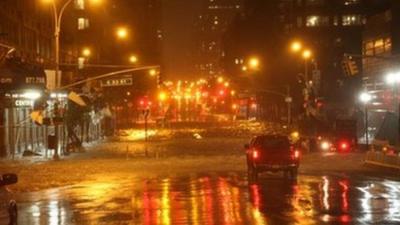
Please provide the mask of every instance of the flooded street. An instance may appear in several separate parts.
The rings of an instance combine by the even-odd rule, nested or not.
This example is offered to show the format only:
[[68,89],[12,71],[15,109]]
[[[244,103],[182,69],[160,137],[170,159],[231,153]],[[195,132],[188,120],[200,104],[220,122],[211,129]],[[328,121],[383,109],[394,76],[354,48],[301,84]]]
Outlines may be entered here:
[[400,183],[386,180],[378,180],[362,176],[357,177],[301,175],[296,183],[284,179],[279,175],[263,174],[258,182],[248,184],[246,173],[231,173],[227,170],[226,173],[202,174],[193,174],[189,176],[169,177],[163,177],[144,179],[108,180],[104,178],[97,182],[88,182],[77,185],[18,195],[20,224],[41,225],[97,224],[229,224],[275,224],[279,225],[286,224],[400,224]]

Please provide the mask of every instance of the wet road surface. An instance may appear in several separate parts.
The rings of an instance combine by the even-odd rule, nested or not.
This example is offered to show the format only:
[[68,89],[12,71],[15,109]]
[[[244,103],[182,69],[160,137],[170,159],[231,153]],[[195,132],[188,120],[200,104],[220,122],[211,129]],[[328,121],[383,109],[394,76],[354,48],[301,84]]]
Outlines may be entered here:
[[72,186],[36,192],[18,194],[19,210],[19,224],[26,225],[115,224],[161,224],[165,225],[194,224],[214,224],[218,225],[253,224],[261,225],[312,224],[400,224],[400,182],[363,176],[330,175],[326,176],[307,174],[301,174],[296,183],[284,179],[279,175],[263,174],[257,183],[248,183],[246,173],[238,172],[195,174],[184,176],[153,177],[148,179],[138,178],[117,179],[104,177],[98,180]]

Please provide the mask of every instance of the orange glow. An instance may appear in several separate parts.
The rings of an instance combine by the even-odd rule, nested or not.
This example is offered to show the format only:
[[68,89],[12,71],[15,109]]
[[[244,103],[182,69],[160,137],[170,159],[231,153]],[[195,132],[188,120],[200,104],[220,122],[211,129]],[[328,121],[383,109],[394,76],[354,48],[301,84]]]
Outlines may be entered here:
[[82,55],[85,57],[89,57],[91,54],[91,50],[88,48],[84,48],[82,51]]
[[128,32],[127,28],[123,27],[118,27],[120,28],[117,28],[116,34],[119,39],[126,39],[128,36]]
[[298,41],[296,41],[292,43],[291,46],[291,50],[294,52],[299,52],[302,48],[302,43]]
[[308,59],[312,56],[312,52],[311,51],[307,49],[308,50],[304,50],[302,54],[302,55],[304,59]]
[[260,60],[258,58],[254,57],[250,58],[250,59],[248,64],[251,69],[258,69],[258,68],[260,65]]
[[259,151],[255,150],[253,150],[252,155],[253,159],[258,159],[259,157]]
[[157,70],[153,69],[149,70],[149,75],[152,76],[152,77],[157,75]]
[[136,55],[131,55],[129,59],[130,62],[133,63],[137,63],[138,61],[138,59]]

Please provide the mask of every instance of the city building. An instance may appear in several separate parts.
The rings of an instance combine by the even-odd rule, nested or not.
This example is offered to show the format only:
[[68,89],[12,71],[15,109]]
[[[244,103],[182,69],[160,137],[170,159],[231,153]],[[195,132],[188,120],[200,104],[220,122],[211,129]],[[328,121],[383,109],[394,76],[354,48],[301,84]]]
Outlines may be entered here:
[[50,14],[42,13],[46,11],[38,1],[16,0],[5,0],[0,2],[0,156],[13,156],[21,153],[25,150],[34,150],[41,148],[45,145],[46,128],[38,126],[31,122],[30,115],[34,101],[43,93],[46,88],[46,76],[43,69],[53,66],[53,32]]
[[[267,1],[246,0],[245,5],[244,15],[236,19],[234,25],[227,32],[224,42],[224,53],[223,64],[227,74],[237,80],[242,84],[246,84],[246,80],[254,79],[252,88],[263,89],[272,86],[290,85],[294,96],[296,109],[300,109],[303,104],[302,93],[297,81],[307,73],[309,78],[313,81],[314,85],[319,84],[316,93],[313,93],[315,97],[324,97],[325,105],[343,109],[343,113],[347,113],[355,101],[357,93],[361,87],[361,58],[353,58],[359,68],[359,73],[353,76],[347,76],[342,65],[345,54],[362,55],[362,32],[368,16],[385,9],[390,2],[386,0],[276,0]],[[301,52],[295,53],[289,49],[293,41],[299,41],[304,49],[308,48],[310,52],[309,60],[305,63]],[[260,59],[260,68],[254,71],[249,69],[249,59],[255,55]]]
[[224,57],[224,52],[222,42],[223,36],[232,23],[235,17],[243,11],[243,0],[203,0],[202,3],[200,12],[195,25],[196,33],[195,54],[195,64],[198,75],[204,77],[215,75],[222,71],[221,59]]
[[[37,1],[13,0],[4,0],[0,2],[0,44],[10,46],[16,50],[12,54],[12,55],[19,58],[23,61],[40,64],[51,64],[53,56],[53,49],[52,40],[53,36],[52,21],[48,14],[42,12],[45,11],[41,3]],[[4,54],[7,50],[0,46],[0,55]]]
[[369,129],[369,135],[372,137],[378,136],[379,140],[387,140],[392,144],[398,144],[399,120],[399,95],[397,86],[400,78],[400,32],[397,28],[400,23],[400,4],[394,1],[389,9],[374,15],[369,18],[363,33],[363,40],[362,44],[363,48],[363,87],[364,91],[368,91],[373,98],[367,106],[368,110]]

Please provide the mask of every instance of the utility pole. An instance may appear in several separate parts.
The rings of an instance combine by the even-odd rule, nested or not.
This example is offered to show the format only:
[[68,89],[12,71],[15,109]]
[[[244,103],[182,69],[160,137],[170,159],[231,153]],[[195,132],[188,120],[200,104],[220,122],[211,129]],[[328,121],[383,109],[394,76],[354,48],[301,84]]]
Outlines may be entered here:
[[291,125],[292,117],[291,104],[293,100],[290,93],[290,85],[289,85],[286,87],[287,91],[285,100],[287,103],[287,121],[289,127]]

